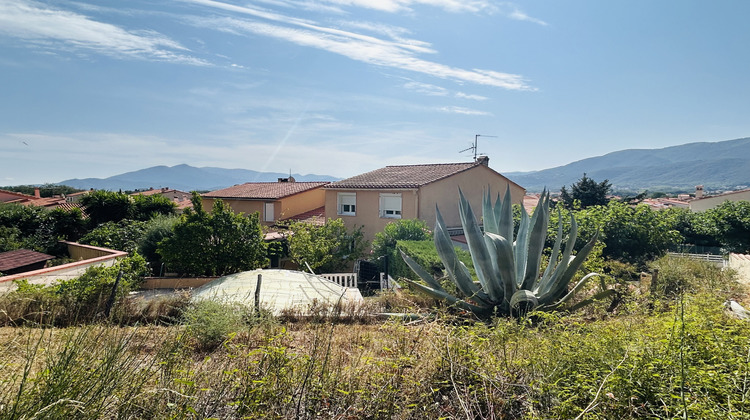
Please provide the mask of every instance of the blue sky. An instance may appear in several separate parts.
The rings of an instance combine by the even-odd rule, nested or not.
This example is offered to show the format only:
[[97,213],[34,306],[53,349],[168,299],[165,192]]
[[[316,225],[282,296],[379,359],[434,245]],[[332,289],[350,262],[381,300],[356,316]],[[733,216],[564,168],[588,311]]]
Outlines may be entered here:
[[152,166],[182,164],[347,177],[388,165],[471,161],[471,151],[461,153],[480,133],[478,152],[489,155],[491,168],[501,172],[539,170],[622,149],[657,148],[697,141],[718,141],[750,136],[750,33],[747,29],[750,1],[707,1],[598,0],[501,2],[486,0],[302,0],[56,1],[0,0],[0,185],[55,182],[70,178],[105,177]]

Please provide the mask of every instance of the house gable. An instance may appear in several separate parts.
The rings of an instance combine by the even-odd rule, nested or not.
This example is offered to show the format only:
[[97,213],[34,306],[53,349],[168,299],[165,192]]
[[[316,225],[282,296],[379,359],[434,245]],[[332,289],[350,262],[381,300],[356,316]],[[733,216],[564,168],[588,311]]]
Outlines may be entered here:
[[[481,202],[484,191],[489,187],[493,195],[497,193],[503,194],[510,186],[513,202],[521,205],[525,191],[522,187],[490,168],[486,165],[487,159],[479,162],[446,164],[390,166],[333,183],[325,187],[326,193],[326,218],[342,218],[349,228],[362,227],[366,240],[371,241],[376,233],[382,231],[387,224],[398,218],[410,219],[417,218],[425,221],[429,227],[435,226],[435,207],[439,207],[449,227],[461,226],[458,211],[458,192],[460,188],[471,203],[478,217],[481,217]],[[400,215],[383,209],[384,203],[397,203],[399,199],[401,204]],[[354,212],[341,211],[342,202],[348,207],[344,210],[355,208]]]

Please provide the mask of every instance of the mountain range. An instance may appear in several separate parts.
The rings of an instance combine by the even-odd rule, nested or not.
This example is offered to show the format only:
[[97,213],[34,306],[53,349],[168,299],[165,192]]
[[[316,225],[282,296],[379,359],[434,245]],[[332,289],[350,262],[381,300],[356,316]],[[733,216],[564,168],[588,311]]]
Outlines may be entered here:
[[[288,178],[290,174],[267,172],[261,172],[243,169],[228,169],[213,167],[195,167],[184,164],[173,166],[157,166],[121,174],[102,179],[98,178],[72,179],[62,181],[58,184],[66,185],[80,189],[130,190],[167,187],[184,191],[210,191],[248,182],[274,182],[281,178]],[[340,179],[331,176],[310,174],[309,175],[291,174],[296,181],[335,181]]]
[[[576,161],[563,166],[531,172],[500,172],[531,192],[540,192],[545,187],[553,191],[576,183],[584,174],[598,182],[609,179],[614,191],[641,191],[647,189],[651,191],[693,191],[696,185],[704,185],[705,191],[730,190],[747,187],[750,183],[750,137],[726,141],[692,143],[658,149],[629,149]],[[280,178],[286,178],[290,174],[264,172],[242,169],[226,169],[214,167],[195,167],[184,164],[173,166],[157,166],[104,178],[70,179],[58,183],[81,189],[130,190],[165,187],[186,191],[197,190],[201,191],[214,190],[248,182],[273,182]],[[335,181],[340,179],[331,176],[310,174],[306,175],[292,174],[297,181]]]
[[646,189],[652,191],[694,191],[696,185],[703,185],[705,190],[730,190],[746,188],[750,185],[750,137],[717,142],[699,142],[657,149],[631,149],[614,152],[601,156],[579,160],[563,166],[531,172],[509,172],[503,174],[531,192],[539,192],[545,187],[556,192],[563,186],[569,186],[577,182],[585,173],[590,178],[598,182],[609,179],[614,191],[641,191]]

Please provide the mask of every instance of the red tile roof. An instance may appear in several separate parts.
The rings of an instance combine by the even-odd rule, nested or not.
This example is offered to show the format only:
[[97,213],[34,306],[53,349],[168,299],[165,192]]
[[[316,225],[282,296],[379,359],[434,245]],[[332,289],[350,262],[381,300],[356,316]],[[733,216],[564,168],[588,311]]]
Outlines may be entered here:
[[191,193],[178,190],[166,187],[164,188],[159,188],[133,192],[129,195],[142,195],[147,196],[163,194],[168,193],[177,193],[189,196],[191,196]]
[[259,182],[255,183],[247,183],[203,194],[202,197],[209,198],[232,199],[279,199],[321,187],[330,184],[327,182]]
[[301,221],[318,225],[325,225],[325,207],[320,207],[297,215],[295,215],[282,220],[297,221]]
[[18,268],[53,259],[56,257],[46,254],[41,253],[34,251],[25,249],[16,250],[0,253],[0,272],[7,271]]
[[31,200],[35,200],[37,197],[21,193],[5,190],[0,189],[0,202],[10,203],[11,202],[22,202]]
[[480,161],[469,163],[456,163],[389,166],[329,184],[326,189],[412,189],[420,187],[481,165]]

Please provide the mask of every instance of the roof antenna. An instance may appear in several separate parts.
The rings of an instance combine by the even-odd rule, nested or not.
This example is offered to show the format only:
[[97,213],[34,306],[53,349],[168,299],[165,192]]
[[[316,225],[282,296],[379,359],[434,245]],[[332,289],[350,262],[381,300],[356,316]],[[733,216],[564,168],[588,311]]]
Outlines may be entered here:
[[478,137],[482,136],[483,137],[487,137],[496,138],[499,136],[487,135],[477,134],[476,133],[475,138],[473,145],[467,148],[460,151],[458,153],[462,153],[466,151],[473,150],[473,154],[474,160],[475,162],[477,159],[477,145]]

